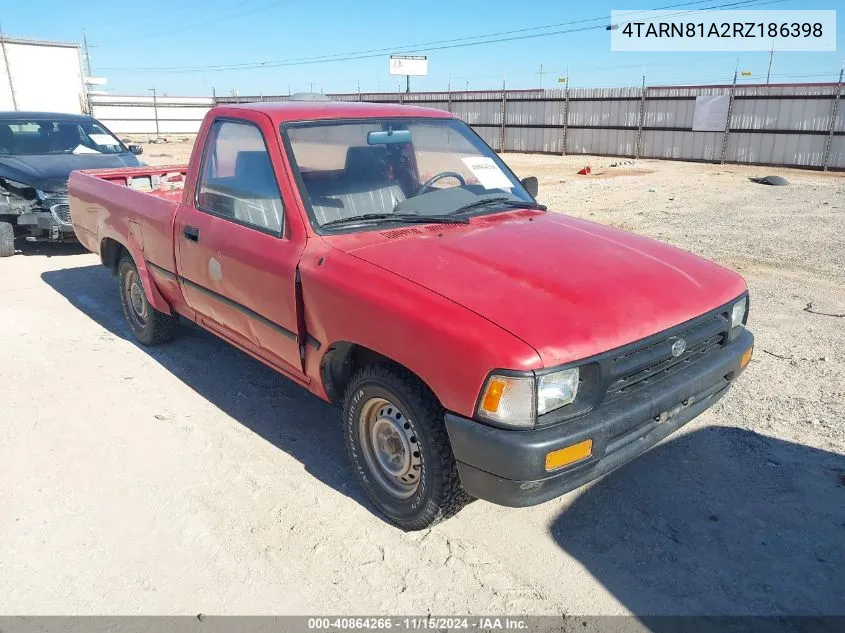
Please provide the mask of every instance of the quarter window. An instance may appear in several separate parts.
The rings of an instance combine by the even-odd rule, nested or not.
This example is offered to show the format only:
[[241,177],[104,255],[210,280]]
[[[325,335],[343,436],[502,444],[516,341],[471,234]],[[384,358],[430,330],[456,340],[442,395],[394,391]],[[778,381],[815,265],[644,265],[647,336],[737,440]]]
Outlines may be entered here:
[[280,192],[273,170],[269,154],[261,132],[252,124],[229,121],[218,121],[213,124],[204,152],[203,165],[197,195],[197,205],[199,209],[232,221],[278,235],[282,233],[284,215]]

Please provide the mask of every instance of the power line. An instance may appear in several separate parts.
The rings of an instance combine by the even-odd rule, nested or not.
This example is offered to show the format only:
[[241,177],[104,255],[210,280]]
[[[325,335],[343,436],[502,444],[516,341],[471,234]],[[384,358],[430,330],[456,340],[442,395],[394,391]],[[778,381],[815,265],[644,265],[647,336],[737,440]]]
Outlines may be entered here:
[[[401,46],[376,49],[371,49],[326,55],[289,59],[280,61],[306,61],[327,59],[343,55],[351,55],[395,52],[400,49],[411,48],[472,40],[554,28],[590,22],[607,21],[607,15],[599,17],[570,21],[554,24],[477,35]],[[246,62],[235,64],[214,65],[200,66],[111,68],[107,70],[146,70],[155,71],[209,69],[233,69],[277,62],[269,61],[267,62]],[[710,2],[711,0],[693,0],[695,1],[654,9],[661,10],[682,7]],[[641,12],[630,12],[636,14]]]
[[[427,52],[497,43],[572,33],[606,28],[607,15],[599,17],[578,20],[556,24],[457,38],[391,48],[383,48],[311,57],[222,65],[175,67],[104,67],[103,70],[118,71],[124,74],[139,73],[166,73],[180,74],[283,67],[374,58],[389,53]],[[704,7],[696,10],[709,10],[730,7],[741,7],[748,8],[785,2],[787,0],[739,0],[737,1]],[[602,24],[536,33],[530,32],[570,25],[590,23],[591,22],[602,22]],[[653,10],[665,10],[710,2],[714,0],[695,0],[697,1],[663,7]],[[692,12],[688,10],[671,15],[684,15]],[[468,41],[481,39],[484,41]],[[641,12],[631,12],[634,15]]]
[[[213,14],[221,9],[228,11],[232,6],[231,4],[221,7],[219,4],[215,7],[211,0],[197,0],[194,2],[189,2],[183,1],[168,8],[167,19],[172,22],[175,16],[177,21],[184,16],[190,15],[193,19],[197,17],[197,9],[201,6],[203,11],[202,15],[206,15]],[[141,37],[149,33],[154,33],[161,29],[162,24],[160,19],[156,22],[143,22],[137,26],[137,30],[132,31],[132,37]],[[159,17],[160,13],[154,12],[155,17]],[[125,37],[121,37],[120,41],[125,41]],[[107,42],[112,41],[107,38]]]
[[[247,16],[269,9],[276,8],[281,4],[277,1],[245,10],[240,8],[253,3],[258,0],[244,0],[224,7],[218,7],[218,11],[209,11],[205,10],[200,19],[191,21],[191,28],[206,26],[226,20],[230,20]],[[163,29],[158,29],[154,27],[148,27],[132,34],[133,36],[148,39],[177,32],[184,32],[184,24],[175,24]]]

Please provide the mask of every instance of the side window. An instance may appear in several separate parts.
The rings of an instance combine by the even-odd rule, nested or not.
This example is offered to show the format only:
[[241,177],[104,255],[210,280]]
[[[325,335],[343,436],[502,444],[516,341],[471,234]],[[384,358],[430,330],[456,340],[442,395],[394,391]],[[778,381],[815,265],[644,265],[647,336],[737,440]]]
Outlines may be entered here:
[[200,210],[277,235],[282,235],[284,215],[281,197],[266,145],[259,129],[252,124],[229,121],[218,121],[212,126],[204,152],[202,170],[197,189],[197,206]]

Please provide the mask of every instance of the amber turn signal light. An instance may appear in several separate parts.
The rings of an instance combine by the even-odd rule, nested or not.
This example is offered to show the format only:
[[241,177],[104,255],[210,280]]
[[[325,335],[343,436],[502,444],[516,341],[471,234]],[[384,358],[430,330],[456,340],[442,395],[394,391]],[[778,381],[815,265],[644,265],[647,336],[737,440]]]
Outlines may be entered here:
[[753,351],[753,346],[747,349],[742,355],[740,361],[740,369],[744,369],[750,361],[752,357]]
[[546,471],[552,471],[581,460],[585,459],[591,455],[592,449],[592,440],[588,439],[579,443],[560,449],[550,452],[546,455],[545,462],[545,467]]
[[490,412],[495,412],[497,411],[506,386],[506,383],[502,380],[496,379],[492,379],[489,384],[487,391],[482,402],[483,409]]

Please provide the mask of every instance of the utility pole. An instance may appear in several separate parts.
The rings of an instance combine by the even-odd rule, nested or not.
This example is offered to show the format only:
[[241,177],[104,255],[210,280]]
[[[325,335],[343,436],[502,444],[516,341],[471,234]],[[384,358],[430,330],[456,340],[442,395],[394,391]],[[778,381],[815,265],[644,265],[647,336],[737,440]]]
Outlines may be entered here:
[[543,86],[543,82],[544,70],[542,62],[540,65],[539,76],[539,87],[542,91]]
[[83,44],[85,60],[85,64],[84,66],[87,78],[93,76],[89,46],[87,40],[86,30],[83,27]]
[[729,102],[722,143],[720,157],[720,163],[724,165],[726,155],[727,145],[731,121],[738,73],[739,73],[739,58],[737,62],[729,97]]
[[408,93],[410,92],[410,76],[408,75],[406,75],[406,88],[405,92]]
[[646,102],[646,97],[647,93],[645,69],[643,69],[642,80],[642,87],[640,105],[638,115],[638,125],[634,156],[635,160],[640,158],[643,130],[645,118]]
[[499,144],[499,152],[502,153],[505,151],[506,127],[506,117],[507,119],[506,110],[507,97],[506,86],[506,80],[503,74],[501,97],[501,101],[500,112],[501,122]]
[[7,51],[5,44],[5,39],[2,28],[0,26],[0,50],[2,50],[5,66],[6,73],[8,80],[11,98],[12,100],[13,110],[18,111],[14,87],[11,74]]
[[313,87],[314,83],[313,82],[309,82],[309,93],[313,93]]
[[830,159],[831,147],[835,131],[838,109],[841,96],[843,81],[845,77],[845,63],[840,72],[833,103],[831,109],[829,129],[822,161],[822,166],[824,171],[828,171],[828,164]]
[[153,103],[155,123],[156,135],[157,139],[160,133],[159,126],[159,121],[157,107],[157,95],[156,88],[155,87],[148,89],[152,92],[153,98]]
[[85,108],[88,113],[93,115],[93,109],[90,104],[90,87],[88,82],[88,78],[93,77],[93,73],[91,63],[90,49],[87,40],[86,30],[83,27],[83,34],[84,64],[84,69],[85,75],[83,78],[83,85]]
[[767,86],[770,82],[770,78],[773,59],[774,49],[774,43],[773,41],[772,46],[770,53],[766,82]]

